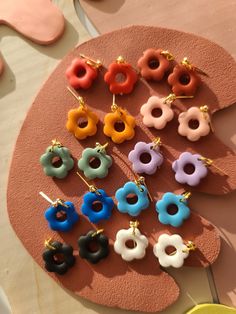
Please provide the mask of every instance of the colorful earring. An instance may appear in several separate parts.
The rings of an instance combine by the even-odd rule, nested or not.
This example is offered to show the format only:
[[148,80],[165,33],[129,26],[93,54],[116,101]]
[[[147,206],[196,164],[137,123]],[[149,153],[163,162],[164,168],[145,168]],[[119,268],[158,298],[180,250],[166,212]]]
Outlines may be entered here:
[[[97,124],[99,120],[98,116],[95,113],[88,109],[82,97],[79,97],[68,87],[69,92],[74,96],[79,103],[79,107],[75,109],[71,109],[68,113],[68,119],[66,125],[67,130],[73,134],[77,139],[81,140],[87,138],[88,136],[92,136],[96,134],[97,130]],[[86,126],[79,125],[78,123],[79,119],[84,119],[86,124]]]
[[[48,272],[54,272],[60,275],[62,275],[66,273],[75,263],[75,256],[73,256],[73,247],[69,245],[61,243],[62,242],[56,241],[52,241],[52,239],[50,239],[45,241],[45,246],[46,248],[42,256],[45,263],[45,267]],[[60,256],[60,258],[57,257]]]
[[[86,193],[83,198],[83,203],[81,207],[81,211],[83,215],[87,216],[92,223],[97,223],[101,220],[108,220],[111,216],[112,210],[114,206],[114,203],[111,197],[108,196],[105,191],[101,189],[97,189],[95,185],[89,185],[85,179],[77,172],[77,174],[81,179],[88,187],[90,191]],[[99,208],[98,212],[95,208]]]
[[[96,143],[96,147],[94,148],[87,148],[83,150],[82,155],[82,156],[78,162],[78,165],[79,169],[83,171],[85,176],[89,179],[99,178],[103,178],[107,176],[108,174],[108,168],[111,167],[112,163],[112,157],[106,154],[106,148],[109,144],[102,145],[98,143]],[[97,167],[93,167],[92,168],[91,163],[97,160],[98,161],[98,165]]]
[[96,78],[98,74],[98,70],[102,65],[100,60],[96,60],[96,61],[87,57],[82,54],[80,54],[80,58],[75,58],[67,69],[66,72],[66,76],[71,86],[72,87],[76,89],[82,88],[83,89],[88,89]]
[[160,138],[158,138],[151,143],[140,142],[136,143],[136,144],[133,150],[129,153],[128,158],[131,162],[132,164],[132,168],[135,173],[145,173],[149,175],[151,175],[155,173],[158,167],[160,167],[163,162],[163,156],[160,152],[160,147],[161,143]]
[[59,231],[66,232],[70,230],[73,226],[79,219],[79,215],[76,211],[73,203],[68,201],[64,202],[62,199],[56,199],[56,201],[52,201],[47,195],[42,192],[38,193],[52,205],[45,211],[45,217],[48,222],[49,228],[50,228],[55,231]]
[[194,95],[197,89],[201,83],[201,79],[197,73],[197,72],[201,74],[206,75],[206,74],[195,66],[191,64],[187,58],[185,57],[182,62],[174,67],[173,72],[169,75],[168,80],[169,85],[171,85],[173,93],[178,96],[183,95]]
[[106,114],[105,118],[104,119],[104,126],[103,131],[105,135],[111,138],[114,143],[119,144],[120,144],[127,140],[131,140],[134,137],[135,133],[134,129],[136,124],[135,122],[135,118],[127,113],[126,110],[119,107],[115,104],[115,98],[113,94],[113,103],[111,107],[111,113]]
[[[177,234],[171,235],[166,234],[162,234],[159,238],[157,243],[154,245],[153,249],[154,255],[158,258],[159,262],[162,267],[169,267],[171,266],[175,268],[179,268],[183,266],[184,262],[185,259],[189,256],[189,252],[195,250],[196,248],[195,244],[191,241],[189,241],[185,244],[181,236]],[[170,246],[172,246],[177,250],[169,254],[165,250]]]
[[[157,201],[156,206],[156,210],[158,214],[158,218],[161,223],[166,225],[170,225],[174,227],[180,227],[187,218],[189,218],[190,214],[190,210],[188,206],[187,205],[187,200],[190,196],[191,194],[190,192],[186,192],[180,195],[175,195],[174,193],[168,192],[163,195],[163,196],[161,200]],[[170,213],[172,206],[174,206],[175,213]]]
[[[71,155],[69,149],[63,146],[60,142],[55,139],[53,140],[52,141],[52,145],[47,148],[45,153],[40,157],[40,162],[43,167],[44,173],[48,176],[55,177],[61,179],[65,178],[70,170],[72,169],[74,165],[74,161],[71,157]],[[53,163],[53,161],[56,157],[61,163],[60,167],[55,167]]]
[[[101,233],[105,230],[101,229],[96,231],[93,230],[89,231],[86,235],[82,235],[78,240],[79,252],[80,257],[89,261],[89,262],[94,264],[98,263],[101,259],[103,259],[107,257],[109,253],[109,242],[107,237],[103,234]],[[95,242],[98,246],[98,250],[94,252],[94,251],[90,250],[90,245]]]
[[[183,136],[186,136],[188,140],[193,141],[197,141],[201,137],[208,135],[212,127],[210,116],[208,112],[208,108],[205,104],[205,106],[201,106],[200,108],[196,107],[192,107],[190,108],[185,112],[183,112],[179,115],[178,120],[179,122],[178,133]],[[190,124],[192,120],[193,121],[197,123],[196,128],[191,128]]]
[[[149,205],[148,191],[146,186],[145,185],[144,177],[140,177],[134,182],[130,181],[126,183],[123,187],[119,188],[116,192],[115,197],[118,201],[117,208],[121,213],[127,213],[131,216],[138,216],[142,210],[146,209]],[[133,194],[135,195],[137,199],[135,203],[131,202],[132,203],[129,203],[128,196],[129,194]]]
[[141,76],[147,80],[151,80],[158,81],[162,80],[166,72],[169,70],[170,66],[170,61],[174,60],[174,58],[172,54],[168,51],[167,51],[160,49],[154,50],[156,49],[148,49],[143,52],[143,56],[139,59],[137,64],[140,71]]
[[[126,261],[131,261],[135,259],[141,259],[145,256],[146,252],[146,249],[148,245],[148,240],[146,236],[142,235],[138,228],[139,223],[136,220],[135,222],[131,221],[130,224],[130,228],[128,229],[122,229],[118,231],[116,235],[116,239],[114,243],[114,249],[116,253],[121,255],[122,259]],[[127,247],[126,243],[131,240],[134,244],[134,248]]]
[[[140,112],[143,117],[143,123],[148,127],[153,127],[159,130],[164,128],[168,122],[172,120],[174,116],[174,112],[171,108],[171,106],[175,99],[182,98],[193,98],[193,96],[177,96],[174,94],[170,94],[170,95],[164,98],[160,98],[157,96],[151,96],[145,104],[140,108]],[[155,114],[155,110],[159,110],[161,111],[161,115],[156,117]]]
[[[137,80],[138,80],[138,76],[136,72],[130,64],[126,62],[122,56],[119,56],[116,61],[110,64],[106,73],[104,77],[104,81],[109,85],[109,89],[112,94],[127,94],[131,93]],[[122,74],[125,78],[125,80],[121,82],[117,81],[117,76]]]

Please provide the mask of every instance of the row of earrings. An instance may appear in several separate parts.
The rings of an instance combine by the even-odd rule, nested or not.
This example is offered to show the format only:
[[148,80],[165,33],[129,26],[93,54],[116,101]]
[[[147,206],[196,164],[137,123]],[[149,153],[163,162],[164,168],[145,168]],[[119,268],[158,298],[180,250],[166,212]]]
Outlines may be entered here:
[[[164,77],[171,69],[171,63],[174,59],[174,57],[169,51],[160,49],[148,49],[143,52],[143,56],[139,59],[137,64],[141,77],[148,81],[161,81]],[[130,64],[126,62],[122,56],[119,56],[116,60],[110,64],[107,71],[104,76],[104,80],[109,86],[110,92],[114,94],[127,94],[131,93],[138,78],[138,73]],[[189,60],[185,57],[180,64],[175,65],[171,74],[169,74],[167,81],[172,88],[173,93],[177,95],[194,95],[198,87],[201,83],[201,79],[198,74],[206,74],[198,68],[189,62]],[[102,66],[101,60],[94,60],[80,53],[80,58],[75,58],[66,70],[66,76],[71,86],[76,89],[88,89],[92,84],[98,75],[98,71]],[[116,78],[120,75],[124,76],[124,80],[120,81]]]
[[[184,241],[180,235],[176,234],[170,235],[165,233],[160,235],[156,243],[153,247],[153,252],[162,267],[170,267],[179,268],[183,266],[185,260],[189,255],[190,251],[193,251],[197,248],[193,241]],[[130,221],[130,229],[122,229],[117,232],[114,244],[114,251],[121,256],[122,259],[129,262],[136,259],[143,259],[146,254],[146,250],[148,246],[148,240],[146,236],[142,234],[138,228],[139,223],[136,221]],[[45,241],[45,249],[42,255],[45,265],[46,270],[50,272],[54,272],[61,275],[65,274],[75,263],[76,259],[73,253],[73,247],[67,244],[49,239]],[[79,256],[91,263],[95,264],[109,255],[109,240],[107,236],[103,234],[103,228],[98,230],[90,230],[87,234],[80,236],[78,240]],[[96,243],[97,249],[96,251],[89,249],[92,243]],[[175,250],[169,253],[167,251],[168,247],[174,247]],[[133,248],[127,245],[131,240],[133,243]]]
[[[189,152],[183,152],[172,164],[172,169],[175,173],[175,178],[178,183],[194,186],[198,185],[203,178],[207,176],[209,166],[213,166],[218,171],[226,175],[228,175],[215,165],[211,159],[204,157],[199,154],[193,154]],[[158,138],[151,143],[139,142],[135,145],[133,150],[129,153],[128,158],[132,165],[133,173],[153,175],[162,164],[164,160],[160,147],[161,143],[160,138]],[[47,148],[45,153],[40,158],[40,162],[43,167],[44,173],[48,176],[55,177],[61,179],[65,178],[70,170],[74,167],[74,161],[68,148],[64,147],[59,141],[53,139],[52,145]],[[90,180],[97,178],[101,179],[106,177],[112,164],[112,158],[106,151],[107,143],[103,145],[96,143],[95,148],[87,148],[83,150],[81,158],[78,161],[78,167],[84,174]],[[61,163],[58,167],[54,162],[55,159],[59,159]],[[144,155],[148,158],[143,158]]]
[[[209,112],[208,107],[205,105],[200,107],[190,107],[187,111],[180,113],[178,119],[179,123],[178,132],[181,136],[185,136],[189,141],[197,141],[202,137],[208,135],[211,129],[213,129]],[[169,96],[162,98],[155,96],[151,96],[146,103],[141,106],[140,111],[144,125],[160,130],[164,128],[168,122],[174,118],[174,112],[170,105],[178,98],[188,98],[191,96],[177,96],[171,93]],[[103,131],[105,135],[111,138],[113,142],[119,144],[127,140],[131,140],[135,134],[135,118],[132,116],[124,109],[115,104],[115,101],[113,97],[113,103],[111,107],[111,113],[106,114],[104,120],[104,126]],[[71,109],[68,113],[68,119],[66,125],[67,130],[73,134],[79,140],[85,139],[86,137],[95,135],[97,131],[97,125],[99,121],[99,117],[95,113],[91,111],[85,103],[83,98],[77,95],[69,88],[70,93],[79,101],[79,108]],[[86,125],[78,123],[81,119],[86,120]],[[160,116],[155,116],[155,110],[160,110]],[[194,121],[194,126],[190,123]]]

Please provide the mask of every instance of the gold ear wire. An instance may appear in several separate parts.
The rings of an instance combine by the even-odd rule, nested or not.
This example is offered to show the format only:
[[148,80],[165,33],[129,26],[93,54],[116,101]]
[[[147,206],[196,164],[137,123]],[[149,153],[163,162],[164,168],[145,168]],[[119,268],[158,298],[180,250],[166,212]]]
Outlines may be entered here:
[[151,201],[153,201],[152,197],[146,184],[145,179],[143,176],[139,176],[135,178],[134,182],[138,187],[141,192],[143,192],[143,190],[141,186],[142,185],[144,185],[146,187],[148,194],[149,197]]
[[133,228],[132,234],[135,235],[135,230],[138,228],[139,224],[138,220],[134,221],[130,221],[129,226],[130,224],[130,228]]
[[52,243],[52,238],[48,238],[50,239],[46,239],[44,242],[44,245],[47,249],[52,250],[56,250],[56,249],[53,245],[52,247],[51,241]]
[[94,237],[100,234],[101,233],[103,233],[104,229],[99,229],[97,230],[90,236]]
[[181,96],[177,96],[173,93],[170,93],[169,95],[165,97],[164,103],[166,104],[170,104],[177,99],[187,99],[195,97],[193,96],[187,96],[183,95]]
[[209,109],[207,105],[204,105],[200,107],[200,111],[202,112],[203,116],[205,119],[205,120],[209,120],[209,124],[212,132],[214,133],[214,128],[212,123],[210,114],[209,113]]
[[187,57],[184,57],[182,61],[181,60],[181,64],[185,66],[188,70],[192,70],[198,72],[200,74],[205,75],[203,76],[208,76],[208,74],[199,68],[192,64],[191,63],[188,59]]
[[218,171],[226,176],[228,176],[228,174],[221,169],[215,165],[214,164],[212,159],[201,156],[199,159],[201,161],[208,167],[212,166],[213,167],[218,170]]
[[100,193],[95,185],[90,185],[82,176],[79,172],[76,172],[76,173],[80,178],[87,186],[90,192],[95,193],[99,195],[101,195],[101,193]]
[[84,100],[83,97],[79,96],[68,86],[67,85],[67,89],[72,95],[79,103],[79,104],[82,108],[86,108],[86,105]]
[[99,68],[102,66],[102,62],[101,61],[97,59],[98,60],[95,60],[83,54],[80,54],[80,57],[86,60],[86,63],[91,66],[98,69]]

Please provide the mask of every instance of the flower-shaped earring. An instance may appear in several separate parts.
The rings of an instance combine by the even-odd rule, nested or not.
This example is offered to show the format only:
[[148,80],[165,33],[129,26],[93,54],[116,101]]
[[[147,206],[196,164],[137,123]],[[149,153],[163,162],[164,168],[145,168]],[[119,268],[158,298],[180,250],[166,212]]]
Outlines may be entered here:
[[[123,57],[119,56],[116,61],[110,64],[106,73],[104,77],[104,81],[109,85],[110,92],[113,94],[127,94],[131,93],[135,84],[138,79],[138,76],[136,72],[132,67],[131,65],[126,62],[125,61]],[[124,81],[119,82],[117,78],[119,74],[124,77]]]
[[[93,230],[89,231],[86,235],[82,235],[78,240],[79,252],[80,257],[85,259],[94,264],[98,263],[101,259],[103,259],[107,257],[109,253],[109,242],[107,237],[103,234],[101,233],[105,230],[102,229],[96,230],[98,231]],[[91,249],[93,242],[94,244],[95,242],[98,247],[99,248],[95,251]]]
[[[70,88],[68,88],[69,92],[74,96],[79,103],[79,107],[75,109],[71,109],[68,113],[68,119],[66,125],[67,130],[73,134],[77,139],[81,140],[87,138],[88,136],[92,136],[96,134],[97,130],[97,125],[99,121],[98,117],[95,113],[90,110],[89,110],[82,97],[78,97]],[[80,123],[80,119],[82,119],[82,123]]]
[[[117,190],[115,196],[118,202],[117,206],[118,210],[122,213],[127,213],[131,216],[138,216],[142,210],[146,209],[149,205],[148,191],[146,186],[145,185],[144,179],[143,177],[139,177],[135,182],[130,181],[128,182],[122,187]],[[131,194],[136,196],[134,202],[127,197]]]
[[68,270],[70,268],[75,264],[75,256],[73,256],[73,247],[69,245],[62,243],[58,241],[52,241],[52,239],[48,239],[50,240],[45,240],[45,245],[46,249],[44,251],[42,256],[45,263],[45,269],[49,272],[54,272],[60,275],[61,275],[65,274]]
[[[96,147],[94,148],[87,148],[83,150],[82,155],[82,156],[78,162],[78,165],[79,169],[83,171],[85,176],[89,179],[99,178],[103,178],[107,176],[108,174],[108,168],[111,167],[112,163],[112,157],[106,154],[106,148],[109,144],[102,145],[98,143],[96,143]],[[94,167],[93,165],[92,167],[93,163],[94,161]],[[98,164],[96,162],[97,160]]]
[[149,175],[151,175],[155,173],[158,167],[160,167],[163,162],[163,156],[160,152],[160,147],[161,143],[160,138],[158,138],[151,143],[140,142],[136,143],[136,144],[133,150],[129,153],[128,158],[132,163],[132,168],[135,173],[145,173]]
[[[130,224],[130,228],[128,229],[122,229],[118,231],[116,235],[116,239],[114,243],[114,249],[116,253],[121,255],[122,259],[126,261],[131,261],[135,259],[141,259],[145,256],[146,252],[146,249],[148,245],[148,240],[146,236],[142,235],[138,228],[139,223],[136,220],[135,222],[131,221]],[[126,245],[128,241],[133,241],[134,246],[131,248]]]
[[[146,103],[141,106],[140,111],[140,112],[143,117],[143,123],[148,127],[153,127],[159,130],[164,128],[168,122],[172,120],[174,116],[174,112],[171,107],[172,103],[177,99],[182,98],[193,98],[193,96],[176,96],[175,94],[171,94],[166,97],[162,98],[161,98],[157,96],[151,96]],[[158,116],[156,113],[157,109],[158,111]],[[159,112],[160,110],[160,114],[159,116]]]
[[178,96],[183,95],[194,95],[198,87],[201,83],[201,79],[197,73],[197,72],[201,74],[206,75],[206,74],[195,66],[191,64],[187,58],[185,57],[182,62],[174,67],[173,72],[169,75],[168,80],[169,85],[171,85],[173,93]]
[[154,50],[156,49],[149,48],[151,49],[148,49],[143,52],[143,56],[139,59],[137,64],[140,71],[141,76],[147,80],[151,80],[158,81],[162,80],[166,72],[169,70],[170,66],[170,61],[174,60],[174,58],[172,54],[168,51],[167,51],[160,49]]
[[[185,112],[183,112],[179,115],[178,120],[179,122],[178,133],[183,136],[186,136],[188,140],[193,141],[197,141],[200,137],[205,136],[209,134],[211,128],[212,128],[210,116],[208,112],[208,108],[205,104],[205,106],[201,106],[200,108],[196,107],[192,107],[190,108]],[[195,126],[191,127],[191,122],[196,122]]]
[[105,118],[104,119],[104,126],[103,131],[105,135],[111,138],[114,143],[119,144],[120,144],[127,140],[131,140],[134,137],[135,133],[134,129],[136,124],[135,122],[135,118],[127,113],[126,110],[119,107],[115,104],[115,100],[113,95],[113,103],[111,107],[111,113],[106,114]]
[[58,231],[66,232],[70,230],[73,226],[79,219],[79,215],[76,211],[73,203],[68,201],[65,202],[61,199],[56,199],[56,201],[52,201],[47,195],[42,192],[38,193],[52,205],[45,211],[45,218],[47,219],[49,227],[53,230]]
[[80,54],[80,58],[75,58],[69,66],[66,71],[66,76],[71,86],[72,87],[76,89],[82,88],[83,89],[88,89],[92,84],[98,74],[98,70],[102,65],[100,60],[96,60],[96,61],[83,55],[84,54]]
[[180,227],[183,223],[183,221],[187,219],[190,215],[190,210],[188,206],[187,205],[187,200],[190,196],[191,194],[190,192],[186,192],[180,195],[177,195],[173,193],[169,192],[168,192],[163,195],[163,196],[161,200],[157,201],[156,206],[156,210],[158,213],[158,218],[161,223],[166,225],[170,225],[174,227]]
[[89,188],[89,192],[86,193],[83,198],[83,203],[81,207],[81,212],[86,216],[89,218],[90,222],[94,223],[98,223],[101,220],[107,220],[110,218],[114,204],[112,198],[107,195],[105,191],[101,189],[97,189],[95,185],[89,185],[79,173],[77,171],[77,174]]
[[[179,268],[183,266],[184,262],[185,259],[189,256],[189,252],[195,250],[196,248],[195,244],[191,241],[189,241],[185,244],[183,240],[180,235],[176,234],[172,235],[165,234],[161,234],[159,238],[157,243],[154,245],[153,249],[154,255],[158,258],[159,262],[162,267],[169,267],[171,266],[175,268]],[[169,254],[165,251],[169,247],[173,247],[177,250],[174,251]]]
[[[70,170],[72,169],[74,165],[74,161],[71,157],[71,155],[69,149],[63,146],[60,142],[55,139],[56,140],[52,140],[52,145],[47,148],[45,153],[40,157],[40,162],[43,167],[44,173],[48,176],[55,177],[61,179],[65,178]],[[60,163],[59,167],[55,166],[56,162]],[[54,159],[58,159],[57,160],[54,164]]]

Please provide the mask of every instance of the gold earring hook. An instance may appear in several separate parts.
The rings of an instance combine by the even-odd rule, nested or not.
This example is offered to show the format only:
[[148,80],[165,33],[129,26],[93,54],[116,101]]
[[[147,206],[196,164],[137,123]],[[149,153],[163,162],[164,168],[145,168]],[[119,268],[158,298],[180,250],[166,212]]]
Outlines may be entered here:
[[53,152],[54,148],[56,147],[60,148],[63,147],[62,143],[57,140],[58,139],[54,139],[50,142],[52,143],[49,151],[52,152]]
[[50,239],[46,239],[44,242],[44,246],[48,249],[51,250],[56,250],[56,248],[51,244],[52,240],[52,238],[48,238]]
[[214,133],[214,130],[213,125],[211,119],[211,117],[209,113],[209,109],[207,105],[204,105],[199,108],[202,113],[205,120],[207,120],[210,126],[212,132]]
[[79,96],[68,86],[67,85],[67,89],[79,103],[79,105],[83,108],[87,107],[86,106],[85,102],[83,98],[84,97]]
[[98,151],[100,153],[105,154],[106,152],[106,147],[109,145],[108,142],[103,145],[101,145],[101,144],[97,142],[96,144],[96,148],[98,148],[97,152]]
[[201,161],[205,164],[205,166],[209,167],[211,166],[218,170],[218,171],[226,176],[228,176],[228,174],[221,169],[215,165],[214,164],[212,159],[201,156],[199,159]]
[[199,72],[197,73],[201,74],[205,76],[207,76],[209,75],[202,70],[197,67],[190,62],[187,57],[184,57],[182,61],[181,60],[181,64],[185,66],[187,69],[187,70]]
[[98,195],[101,195],[101,193],[100,193],[95,185],[90,185],[82,176],[79,172],[76,172],[76,173],[80,178],[87,186],[90,192],[95,193]]
[[197,248],[195,243],[193,241],[189,241],[184,245],[186,245],[186,249],[182,250],[183,253],[188,253],[188,252],[196,250],[196,248]]
[[116,60],[116,61],[118,64],[125,63],[125,61],[124,57],[120,56],[119,55],[117,59]]
[[80,57],[86,60],[86,63],[91,66],[98,69],[99,68],[102,66],[102,62],[99,60],[95,60],[83,54],[80,54]]
[[164,104],[170,104],[177,99],[187,99],[194,98],[194,96],[189,96],[183,95],[177,96],[173,93],[170,93],[169,95],[165,97],[164,102]]
[[133,228],[132,234],[135,235],[135,231],[138,227],[139,226],[139,222],[137,220],[135,221],[130,221],[129,226],[130,224],[130,228]]
[[167,50],[162,50],[160,54],[164,56],[168,61],[173,61],[175,59],[173,55],[174,54],[172,54]]
[[141,192],[143,192],[143,188],[140,186],[143,185],[146,187],[148,195],[151,201],[153,201],[152,197],[146,184],[145,179],[143,176],[137,176],[139,177],[135,178],[134,182],[138,187]]
[[161,139],[162,138],[158,137],[156,138],[152,141],[153,145],[152,144],[151,149],[154,149],[155,151],[156,148],[161,146],[162,144]]
[[192,193],[188,191],[185,191],[187,192],[184,192],[180,195],[182,195],[182,199],[181,197],[180,202],[186,202],[186,200],[188,200],[191,196]]
[[64,200],[63,200],[59,198],[58,198],[54,201],[51,200],[44,192],[40,191],[39,194],[46,200],[54,207],[58,207],[60,205],[64,207],[68,208],[70,207],[66,204],[65,204]]
[[95,236],[99,235],[99,234],[104,232],[104,229],[99,229],[95,231],[91,236],[91,237],[95,237]]

